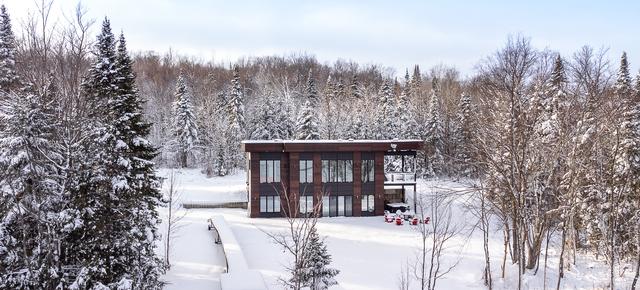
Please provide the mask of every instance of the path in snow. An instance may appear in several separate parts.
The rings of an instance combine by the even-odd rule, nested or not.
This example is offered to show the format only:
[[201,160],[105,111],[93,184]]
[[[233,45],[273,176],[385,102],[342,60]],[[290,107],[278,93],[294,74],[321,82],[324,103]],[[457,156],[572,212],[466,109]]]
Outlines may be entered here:
[[170,283],[163,289],[172,290],[192,290],[206,289],[211,290],[220,289],[220,275],[224,270],[226,266],[225,264],[224,253],[221,246],[214,243],[215,233],[207,229],[207,220],[211,215],[205,211],[188,211],[186,216],[179,223],[181,227],[177,233],[176,237],[172,242],[171,261],[172,267],[165,276],[164,279]]

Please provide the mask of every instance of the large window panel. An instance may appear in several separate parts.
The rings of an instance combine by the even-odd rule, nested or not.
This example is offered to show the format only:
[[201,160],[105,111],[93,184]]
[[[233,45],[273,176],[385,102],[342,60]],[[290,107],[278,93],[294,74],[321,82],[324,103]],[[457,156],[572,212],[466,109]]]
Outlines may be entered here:
[[260,199],[260,212],[267,212],[267,197],[265,196],[261,196]]
[[272,160],[267,160],[267,182],[269,183],[273,183],[274,181],[274,170],[273,165],[274,161]]
[[281,173],[280,166],[280,160],[275,160],[274,162],[273,160],[273,165],[274,177],[273,182],[279,182],[281,181],[280,176],[280,171]]
[[353,182],[353,161],[351,160],[346,160],[345,163],[345,175],[346,173],[345,181],[348,182]]
[[313,183],[313,161],[311,160],[300,160],[299,163],[299,179],[300,183]]
[[265,160],[260,160],[260,183],[266,183],[267,181],[267,161]]
[[330,201],[329,196],[323,196],[322,203],[322,215],[325,217],[329,217],[330,215]]
[[330,171],[329,160],[322,160],[322,182],[329,182],[330,178]]
[[362,171],[362,182],[373,182],[374,180],[374,160],[363,160],[361,165]]
[[280,198],[281,197],[277,196],[272,197],[274,198],[274,212],[280,212],[281,205],[280,204]]

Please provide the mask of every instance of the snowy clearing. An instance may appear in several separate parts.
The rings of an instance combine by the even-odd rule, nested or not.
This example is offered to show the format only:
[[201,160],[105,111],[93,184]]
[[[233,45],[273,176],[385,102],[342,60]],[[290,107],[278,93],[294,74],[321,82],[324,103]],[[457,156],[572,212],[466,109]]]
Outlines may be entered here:
[[[278,279],[287,277],[284,267],[288,262],[288,256],[264,233],[284,231],[288,228],[284,218],[249,219],[245,209],[189,209],[173,247],[173,267],[164,278],[171,283],[166,289],[219,289],[220,274],[224,269],[224,255],[220,246],[215,244],[213,234],[207,230],[207,219],[219,214],[224,217],[240,245],[250,269],[257,270],[261,273],[270,289],[283,289]],[[337,277],[339,285],[331,289],[397,289],[400,270],[403,265],[414,263],[419,244],[419,233],[406,222],[402,227],[383,222],[383,217],[338,217],[334,218],[321,218],[318,223],[318,230],[321,236],[326,237],[326,243],[333,259],[332,266],[342,271]],[[459,263],[456,267],[438,283],[440,289],[485,289],[481,278],[484,261],[482,234],[477,229],[469,235],[460,235],[451,241],[444,256],[446,264]],[[175,170],[183,196],[200,200],[221,202],[242,200],[245,183],[243,172],[228,177],[208,179],[197,170]],[[577,266],[566,272],[561,289],[590,289],[605,288],[607,284],[607,268],[605,263],[587,255],[577,255]],[[503,248],[501,231],[493,231],[490,235],[490,250],[495,289],[513,289],[517,281],[517,269],[507,261],[506,279],[500,279],[500,268]],[[465,186],[451,181],[420,181],[418,192],[426,193],[438,190],[454,189],[459,192]],[[549,252],[546,287],[550,289],[555,288],[557,280],[557,244],[552,241]],[[454,211],[454,220],[471,230],[477,219],[464,209],[461,203],[466,200],[464,195],[459,195]],[[534,275],[530,271],[523,279],[526,289],[544,289],[542,255],[538,274]],[[617,281],[621,287],[630,282],[630,273]],[[411,288],[418,288],[417,282],[413,281]],[[168,170],[162,170],[161,174],[167,174]]]

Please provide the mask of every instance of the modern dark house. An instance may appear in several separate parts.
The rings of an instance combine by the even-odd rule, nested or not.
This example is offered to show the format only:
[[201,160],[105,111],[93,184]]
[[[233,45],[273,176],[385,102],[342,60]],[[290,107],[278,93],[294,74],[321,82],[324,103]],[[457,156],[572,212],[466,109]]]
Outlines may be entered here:
[[383,215],[385,208],[406,204],[409,197],[415,201],[416,179],[415,171],[416,153],[424,143],[420,140],[395,140],[253,140],[243,141],[242,145],[247,157],[248,212],[250,217],[279,217],[291,212],[296,216],[312,212],[315,205],[321,204],[322,217]]

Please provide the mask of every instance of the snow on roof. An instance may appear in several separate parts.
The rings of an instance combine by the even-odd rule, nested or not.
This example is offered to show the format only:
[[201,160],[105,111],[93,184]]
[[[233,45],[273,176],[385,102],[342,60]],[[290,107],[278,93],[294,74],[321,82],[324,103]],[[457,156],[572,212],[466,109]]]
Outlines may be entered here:
[[379,140],[357,139],[344,139],[326,140],[328,139],[320,140],[290,140],[275,139],[271,140],[245,140],[241,142],[247,144],[259,144],[288,143],[306,143],[310,144],[319,143],[394,143],[417,142],[423,142],[423,140],[417,139],[397,139]]

